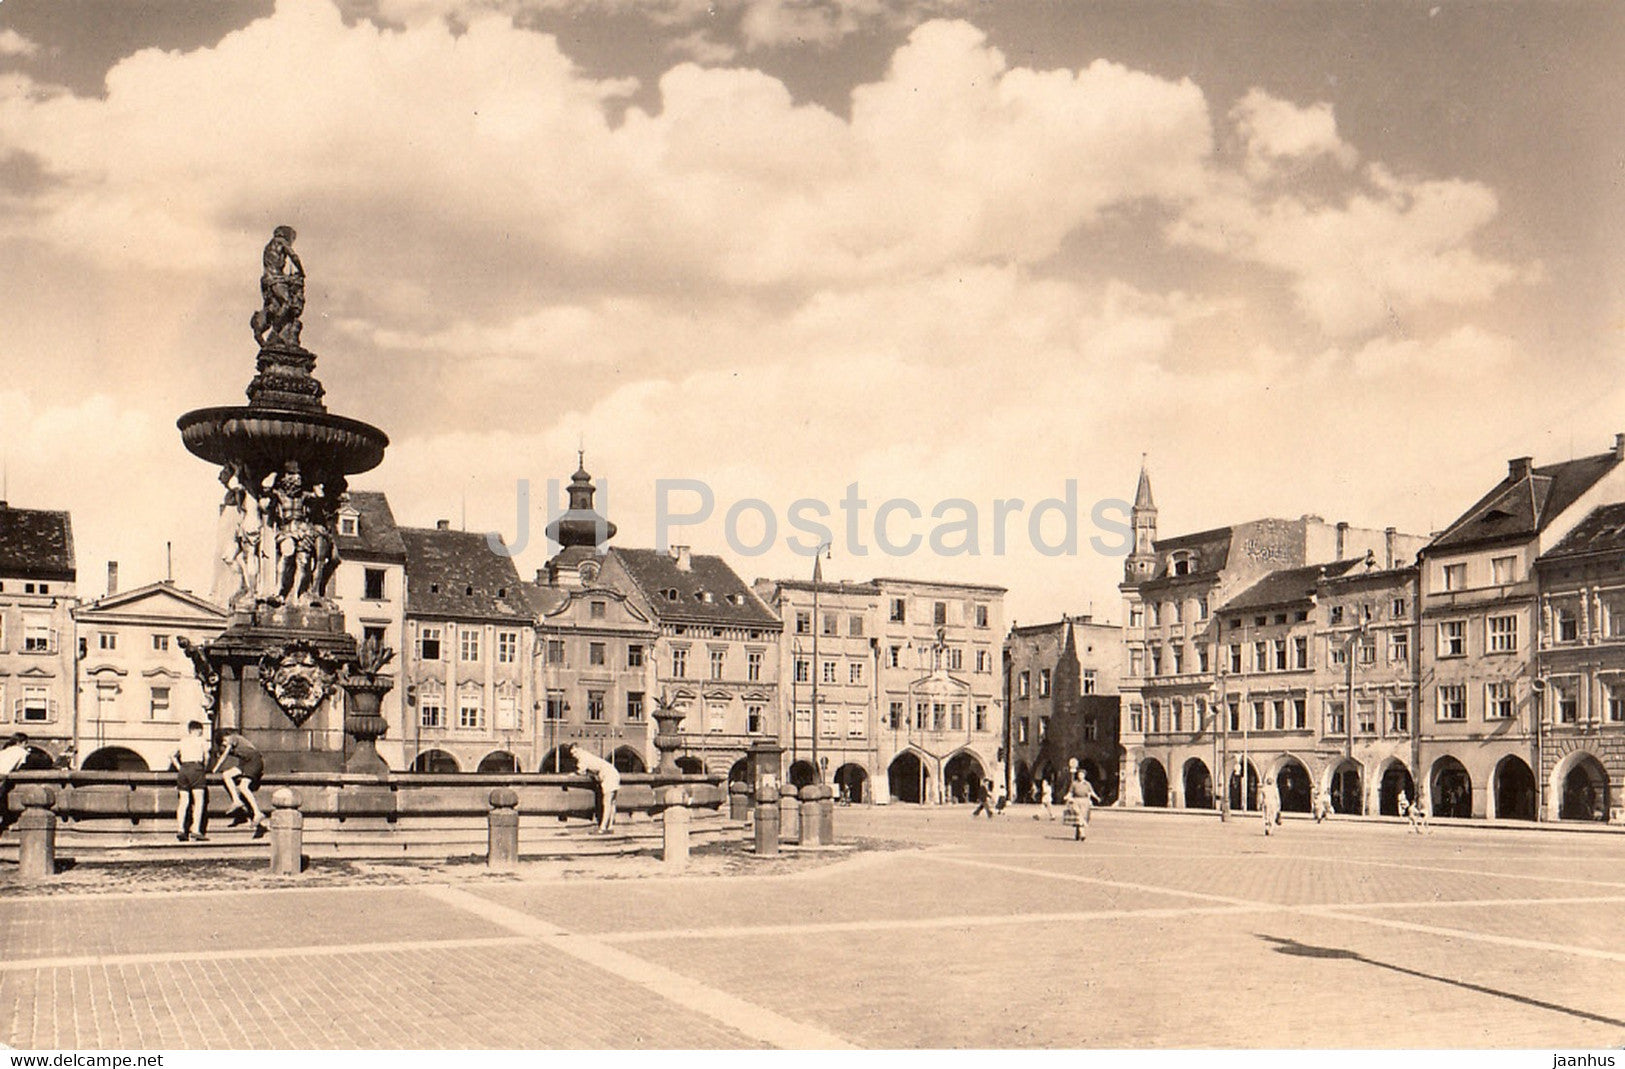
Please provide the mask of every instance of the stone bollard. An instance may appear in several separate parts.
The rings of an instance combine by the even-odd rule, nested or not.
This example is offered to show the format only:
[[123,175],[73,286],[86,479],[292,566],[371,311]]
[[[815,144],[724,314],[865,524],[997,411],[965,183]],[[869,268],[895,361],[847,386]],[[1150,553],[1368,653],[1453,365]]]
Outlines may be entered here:
[[758,790],[754,824],[754,853],[763,856],[776,856],[779,850],[780,811],[778,790],[770,785],[765,785]]
[[779,799],[779,827],[780,841],[786,843],[796,843],[800,836],[800,806],[797,795],[797,788],[787,783]]
[[821,789],[821,796],[818,803],[818,841],[820,845],[831,846],[835,843],[834,824],[835,805],[833,788],[825,784]]
[[298,794],[292,788],[282,787],[274,791],[271,798],[273,809],[270,819],[270,870],[275,875],[300,875],[303,867],[302,862],[303,816],[298,807],[300,803]]
[[729,816],[731,820],[744,822],[749,819],[751,805],[750,788],[746,783],[736,781],[729,784]]
[[819,837],[820,821],[819,804],[828,789],[816,784],[801,788],[799,843],[803,847],[822,845]]
[[489,794],[487,867],[491,869],[506,870],[516,867],[519,855],[519,800],[516,792],[510,788],[500,787],[492,790]]
[[51,879],[55,874],[55,837],[57,818],[52,808],[56,799],[55,791],[49,786],[30,783],[16,792],[23,810],[16,823],[18,842],[19,876],[23,881],[37,881]]
[[674,786],[663,791],[665,807],[662,812],[662,862],[666,868],[679,870],[687,867],[690,847],[690,827],[691,819],[688,790],[682,786]]

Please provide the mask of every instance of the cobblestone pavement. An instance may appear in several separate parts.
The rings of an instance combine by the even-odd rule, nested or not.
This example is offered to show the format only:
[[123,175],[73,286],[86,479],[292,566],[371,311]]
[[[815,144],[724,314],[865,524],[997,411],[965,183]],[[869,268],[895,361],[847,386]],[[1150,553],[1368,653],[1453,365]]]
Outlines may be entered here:
[[1625,836],[1447,827],[1421,838],[1394,824],[1291,822],[1267,840],[1255,818],[1230,823],[1153,813],[1099,812],[1088,843],[1073,843],[1063,827],[1020,810],[993,820],[968,818],[969,810],[895,807],[841,809],[839,832],[900,844],[899,848],[831,855],[825,865],[744,875],[630,879],[556,878],[534,868],[505,883],[448,867],[444,883],[125,894],[85,893],[0,897],[0,1041],[23,1048],[684,1047],[1618,1047],[1625,1037]]

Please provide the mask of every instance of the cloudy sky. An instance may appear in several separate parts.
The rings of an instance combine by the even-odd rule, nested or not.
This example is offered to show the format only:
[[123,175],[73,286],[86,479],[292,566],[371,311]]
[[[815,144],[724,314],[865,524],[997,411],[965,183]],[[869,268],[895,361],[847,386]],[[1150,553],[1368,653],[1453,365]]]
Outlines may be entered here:
[[[180,445],[173,420],[189,408],[237,402],[252,372],[260,251],[274,225],[292,223],[311,280],[305,331],[333,410],[377,423],[393,437],[385,465],[356,483],[388,491],[402,522],[516,531],[515,482],[568,476],[582,440],[628,546],[654,542],[655,479],[704,479],[715,491],[716,517],[673,538],[716,552],[730,504],[758,497],[778,513],[777,539],[762,557],[731,555],[745,578],[809,570],[785,545],[790,502],[809,496],[836,504],[854,481],[866,502],[967,500],[978,509],[980,556],[885,556],[865,521],[858,548],[840,530],[828,574],[941,576],[1010,586],[1009,613],[1025,621],[1088,609],[1115,619],[1120,561],[1089,550],[1094,501],[1131,496],[1141,456],[1148,453],[1165,535],[1260,516],[1319,515],[1422,533],[1443,525],[1524,453],[1548,461],[1602,450],[1625,422],[1620,376],[1625,319],[1623,6],[1614,3],[1222,3],[935,0],[334,0],[3,0],[0,9],[0,429],[12,504],[73,509],[81,577],[95,592],[105,560],[120,559],[127,584],[161,576],[169,540],[179,580],[206,588],[218,484]],[[1073,479],[1081,512],[1077,555],[1039,555],[1018,512],[1002,556],[993,555],[993,501],[1058,497]],[[893,516],[892,542],[935,525]],[[538,537],[518,561],[525,571],[546,560]]]

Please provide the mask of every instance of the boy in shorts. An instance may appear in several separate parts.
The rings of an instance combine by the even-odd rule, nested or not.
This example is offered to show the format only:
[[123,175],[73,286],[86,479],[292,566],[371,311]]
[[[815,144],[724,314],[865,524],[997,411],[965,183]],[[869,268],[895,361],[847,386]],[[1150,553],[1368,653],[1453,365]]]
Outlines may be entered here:
[[191,810],[191,838],[204,842],[203,823],[206,806],[206,764],[210,745],[204,731],[204,723],[195,720],[188,723],[187,732],[170,758],[170,766],[177,769],[177,839],[183,842],[188,840],[188,808]]
[[221,772],[222,782],[233,802],[231,813],[233,827],[242,824],[252,816],[254,827],[254,838],[260,838],[265,832],[267,819],[257,804],[255,793],[259,787],[264,774],[264,760],[262,754],[243,735],[234,732],[223,737],[220,756],[214,770]]

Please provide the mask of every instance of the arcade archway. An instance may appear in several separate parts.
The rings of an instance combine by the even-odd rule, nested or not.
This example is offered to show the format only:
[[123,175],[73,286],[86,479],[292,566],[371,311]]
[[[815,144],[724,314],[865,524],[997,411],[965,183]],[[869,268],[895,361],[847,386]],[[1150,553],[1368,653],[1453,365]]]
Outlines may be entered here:
[[944,766],[943,779],[947,792],[947,801],[956,803],[981,801],[983,791],[983,781],[986,775],[982,763],[974,754],[962,750],[951,757]]
[[1408,802],[1416,797],[1413,778],[1403,763],[1395,759],[1387,765],[1379,781],[1378,813],[1382,815],[1391,816],[1404,816],[1400,809],[1400,795],[1404,796]]
[[1245,765],[1245,785],[1241,772],[1232,769],[1228,783],[1229,805],[1232,810],[1256,810],[1258,804],[1259,782],[1256,766],[1249,760]]
[[434,774],[451,774],[460,772],[460,767],[455,757],[443,750],[431,749],[418,754],[413,763],[413,771]]
[[549,751],[544,757],[539,767],[539,771],[543,773],[560,774],[572,773],[578,770],[577,763],[572,753],[567,753],[565,747],[561,746]]
[[860,765],[848,763],[838,767],[834,777],[835,785],[838,798],[852,804],[860,804],[868,801],[868,774]]
[[1431,775],[1431,814],[1440,817],[1466,818],[1472,816],[1472,791],[1471,778],[1464,766],[1455,757],[1443,756],[1434,763]]
[[820,778],[817,769],[809,760],[799,760],[792,763],[788,770],[789,783],[797,789],[819,783]]
[[1302,763],[1294,758],[1286,758],[1276,773],[1277,786],[1282,812],[1308,812],[1312,811],[1313,787],[1312,778]]
[[1153,758],[1148,758],[1142,762],[1139,770],[1141,789],[1142,804],[1147,807],[1163,808],[1168,806],[1168,782],[1166,773],[1160,762]]
[[501,774],[518,772],[518,762],[512,753],[505,751],[495,751],[483,757],[475,770],[479,773],[494,773]]
[[618,772],[637,774],[645,773],[647,768],[642,756],[634,749],[624,746],[615,750],[611,756],[611,762]]
[[1195,809],[1211,809],[1214,805],[1212,776],[1204,762],[1194,757],[1186,762],[1183,773],[1184,803],[1186,808]]
[[676,766],[679,772],[686,775],[702,775],[706,772],[703,760],[697,757],[685,756],[676,759]]
[[1566,773],[1561,771],[1561,790],[1558,815],[1560,820],[1607,821],[1609,804],[1607,775],[1601,763],[1590,754],[1582,753],[1571,756]]
[[888,768],[888,787],[891,797],[898,801],[913,804],[921,804],[928,795],[930,775],[924,763],[914,751],[905,750],[894,758]]
[[86,757],[81,767],[85,771],[128,772],[146,772],[150,770],[143,758],[136,752],[124,747],[112,746],[96,750]]
[[1360,765],[1351,759],[1344,759],[1335,766],[1330,774],[1330,798],[1333,812],[1346,815],[1361,815],[1363,811],[1363,779]]
[[1494,815],[1497,819],[1525,820],[1532,821],[1537,819],[1537,784],[1532,770],[1523,760],[1514,755],[1508,755],[1496,765],[1493,776]]

